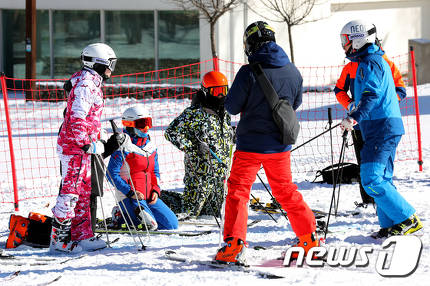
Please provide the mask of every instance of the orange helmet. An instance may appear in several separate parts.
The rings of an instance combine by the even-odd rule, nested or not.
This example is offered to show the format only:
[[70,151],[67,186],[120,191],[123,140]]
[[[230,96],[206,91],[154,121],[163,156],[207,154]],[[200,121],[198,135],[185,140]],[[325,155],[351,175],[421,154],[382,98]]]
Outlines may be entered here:
[[227,79],[225,75],[217,71],[212,71],[205,74],[202,81],[202,90],[207,94],[209,94],[216,97],[223,97],[227,94],[228,88],[228,83]]

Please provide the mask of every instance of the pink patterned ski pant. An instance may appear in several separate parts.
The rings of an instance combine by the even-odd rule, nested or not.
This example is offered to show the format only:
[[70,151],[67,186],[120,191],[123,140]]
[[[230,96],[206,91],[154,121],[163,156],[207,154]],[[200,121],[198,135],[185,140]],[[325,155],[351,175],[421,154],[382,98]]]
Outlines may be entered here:
[[62,169],[62,187],[59,195],[57,198],[56,204],[52,210],[53,213],[56,217],[61,218],[72,219],[71,232],[71,240],[76,241],[83,240],[94,236],[91,227],[90,205],[91,183],[91,155],[87,154],[66,155],[59,153]]

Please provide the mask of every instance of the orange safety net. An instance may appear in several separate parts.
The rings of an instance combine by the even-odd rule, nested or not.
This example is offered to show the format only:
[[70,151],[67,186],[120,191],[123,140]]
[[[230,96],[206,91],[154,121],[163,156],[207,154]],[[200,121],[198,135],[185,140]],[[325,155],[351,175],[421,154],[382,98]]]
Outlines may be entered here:
[[[63,118],[63,111],[66,106],[66,95],[62,87],[66,79],[37,79],[27,80],[3,77],[2,83],[6,83],[7,101],[11,126],[19,200],[24,200],[57,195],[61,178],[60,173],[59,160],[56,153],[57,134]],[[172,120],[190,105],[192,96],[199,90],[202,76],[213,69],[213,60],[167,69],[132,74],[115,75],[104,84],[105,106],[102,119],[102,127],[111,132],[110,119],[116,119],[117,126],[121,126],[120,116],[125,109],[138,103],[144,105],[152,116],[153,124],[150,134],[158,149],[162,189],[178,189],[183,188],[182,180],[184,175],[183,154],[164,138],[164,131]],[[301,125],[301,130],[296,146],[318,135],[328,128],[328,108],[332,109],[333,126],[346,116],[346,112],[336,99],[333,89],[343,66],[316,67],[298,67],[303,77],[303,103],[296,112]],[[311,174],[331,164],[331,148],[329,131],[326,134],[292,152],[292,172],[298,174]],[[13,203],[13,187],[10,152],[5,110],[4,94],[0,103],[0,203]],[[397,150],[397,160],[418,160],[417,137],[413,89],[408,86],[406,99],[401,102],[401,109],[406,132]],[[217,65],[220,72],[224,73],[231,84],[242,63],[218,60]],[[403,75],[407,86],[413,82],[406,77],[408,73],[408,54],[392,58]],[[338,159],[342,141],[340,128],[336,128],[332,131],[335,163]],[[356,162],[352,145],[346,152],[346,161]],[[240,116],[232,116],[233,125],[237,124]]]

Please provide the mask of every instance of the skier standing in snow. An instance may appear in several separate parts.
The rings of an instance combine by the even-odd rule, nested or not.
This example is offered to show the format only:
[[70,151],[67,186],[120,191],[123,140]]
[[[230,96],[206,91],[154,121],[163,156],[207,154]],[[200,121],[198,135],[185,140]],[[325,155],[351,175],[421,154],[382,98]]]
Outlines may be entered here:
[[228,81],[224,74],[216,71],[212,71],[205,74],[202,81],[201,88],[193,99],[191,106],[187,108],[176,118],[170,124],[165,133],[165,138],[185,154],[184,162],[185,170],[184,182],[185,186],[182,202],[183,208],[187,215],[196,217],[203,214],[218,216],[223,200],[224,181],[226,175],[229,151],[233,138],[230,115],[225,112],[224,101],[228,88]]
[[[133,152],[132,148],[128,147],[127,150],[118,150],[113,153],[108,164],[108,170],[109,178],[116,187],[116,195],[125,218],[130,223],[129,215],[131,217],[132,223],[136,226],[140,224],[146,224],[149,230],[162,229],[178,229],[178,221],[176,216],[160,198],[161,190],[158,183],[160,178],[158,159],[158,154],[154,142],[152,141],[148,132],[152,125],[152,118],[146,109],[141,105],[136,106],[128,108],[122,115],[122,123],[125,127],[124,132],[130,136],[132,142],[138,150]],[[113,216],[114,224],[121,224],[124,220],[117,206],[113,208]]]
[[[336,84],[334,91],[338,101],[349,113],[355,108],[354,93],[354,83],[359,62],[355,59],[349,57],[348,50],[345,49],[346,57],[351,61],[343,67],[341,74]],[[406,97],[406,88],[400,72],[395,64],[384,54],[382,57],[386,60],[390,67],[394,81],[396,91],[399,102]],[[358,165],[361,165],[361,159],[360,152],[363,146],[364,142],[358,125],[356,125],[352,131],[353,143]],[[366,193],[360,181],[359,188],[360,186],[360,193],[362,200],[361,204],[356,202],[356,210],[358,213],[360,208],[367,208],[368,204],[374,204],[373,198]],[[380,42],[375,35],[375,43],[381,48]],[[351,96],[347,95],[349,90]]]
[[98,139],[101,128],[100,119],[103,107],[103,101],[102,82],[110,77],[114,70],[117,59],[115,53],[108,45],[102,43],[90,44],[82,50],[81,59],[84,67],[70,78],[70,82],[72,87],[69,94],[64,122],[58,137],[57,148],[62,167],[62,186],[54,207],[52,211],[54,216],[51,234],[50,251],[77,252],[84,250],[92,250],[106,247],[106,243],[102,240],[95,237],[91,228],[90,205],[91,183],[91,154],[104,154],[104,143]]
[[364,143],[361,153],[361,166],[360,170],[361,182],[367,194],[374,198],[377,208],[377,213],[381,229],[372,236],[379,237],[385,237],[393,235],[404,235],[416,232],[422,228],[422,224],[416,215],[415,210],[399,193],[393,183],[392,179],[396,149],[401,138],[404,133],[404,129],[392,74],[388,62],[383,58],[384,52],[375,44],[376,36],[376,29],[374,25],[363,21],[351,21],[343,27],[340,34],[342,46],[346,53],[347,57],[359,62],[355,77],[354,92],[354,102],[356,106],[341,123],[341,129],[351,131],[358,122],[363,137]]
[[[275,198],[287,212],[292,228],[298,239],[298,246],[304,248],[306,253],[311,247],[320,245],[315,233],[316,225],[314,214],[304,201],[296,186],[292,181],[290,162],[290,155],[291,145],[283,145],[280,131],[273,118],[270,106],[249,65],[245,65],[240,68],[226,97],[225,108],[231,114],[242,113],[237,129],[237,140],[230,177],[228,181],[228,193],[226,198],[224,236],[225,245],[216,253],[215,261],[245,264],[245,257],[248,210],[247,204],[249,200],[250,189],[262,164]],[[244,35],[244,44],[249,63],[260,63],[266,75],[280,98],[287,99],[294,109],[298,108],[302,100],[302,78],[299,72],[282,48],[276,44],[274,30],[265,22],[259,21],[247,26]]]

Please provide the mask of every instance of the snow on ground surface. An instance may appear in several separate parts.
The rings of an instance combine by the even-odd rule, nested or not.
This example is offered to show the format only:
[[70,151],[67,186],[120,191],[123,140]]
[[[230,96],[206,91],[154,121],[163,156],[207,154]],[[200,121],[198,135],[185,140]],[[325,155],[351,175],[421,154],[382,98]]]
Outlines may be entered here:
[[[364,247],[369,245],[375,249],[369,256],[369,264],[364,267],[331,267],[327,265],[317,268],[308,266],[300,267],[294,266],[286,268],[260,267],[260,269],[285,276],[285,279],[268,280],[260,278],[254,273],[217,269],[204,266],[167,260],[164,256],[165,249],[170,249],[193,258],[209,260],[214,256],[219,245],[219,234],[216,226],[181,225],[180,230],[194,231],[199,230],[215,230],[211,234],[194,237],[184,237],[176,235],[151,235],[149,239],[144,235],[141,242],[148,247],[146,251],[138,251],[139,241],[135,244],[129,235],[109,235],[110,240],[120,237],[113,247],[94,252],[85,253],[84,257],[62,263],[34,266],[27,265],[15,266],[4,260],[0,260],[0,285],[37,285],[49,282],[60,276],[52,285],[201,285],[378,285],[427,285],[430,272],[429,236],[430,170],[428,159],[430,155],[430,105],[426,100],[430,94],[430,86],[420,87],[421,103],[421,115],[424,171],[419,173],[416,161],[396,162],[394,182],[400,192],[415,208],[425,227],[424,235],[421,237],[423,248],[417,269],[410,276],[398,278],[386,278],[377,273],[375,265],[382,244],[368,237],[369,233],[379,229],[374,209],[370,207],[358,216],[342,215],[355,208],[354,201],[360,201],[358,184],[342,185],[341,190],[339,210],[340,216],[330,218],[330,229],[326,242],[328,246]],[[267,260],[279,257],[282,250],[293,243],[294,234],[286,219],[276,214],[277,224],[265,214],[249,210],[249,220],[261,219],[261,222],[249,228],[247,239],[249,246],[247,258],[250,264],[258,265]],[[332,192],[332,185],[310,183],[305,176],[295,175],[294,179],[308,204],[314,209],[328,211]],[[31,211],[50,215],[55,198],[45,199],[21,201],[19,214],[25,216]],[[8,234],[8,225],[10,214],[14,213],[12,205],[2,204],[0,212],[0,248],[4,248]],[[3,251],[24,259],[39,257],[52,258],[46,249],[38,249],[21,246],[16,249]],[[253,195],[265,202],[271,199],[261,184],[255,184],[252,191]],[[108,192],[103,199],[105,212],[110,213],[114,199]],[[11,274],[20,269],[20,274],[12,280],[5,281]],[[214,222],[212,217],[200,218],[200,222]],[[71,257],[67,255],[59,255],[60,261]],[[255,250],[254,246],[264,246],[266,250]],[[102,215],[100,206],[98,216]]]

